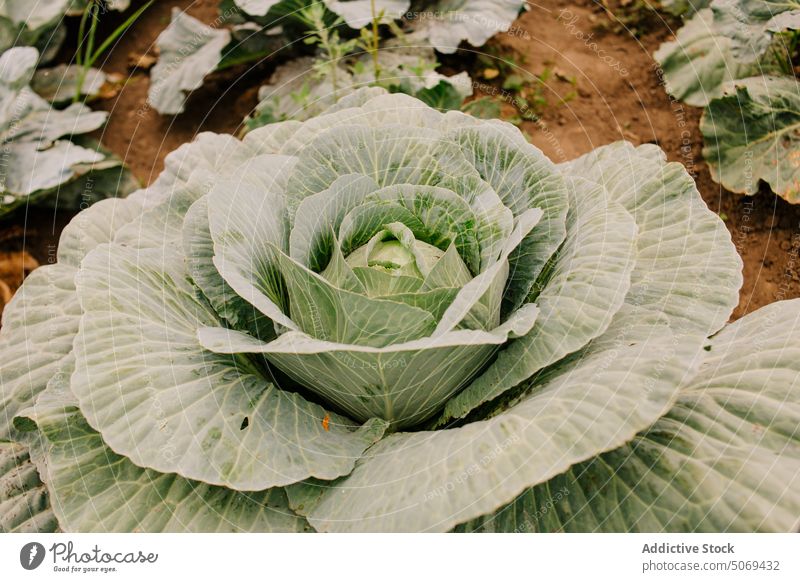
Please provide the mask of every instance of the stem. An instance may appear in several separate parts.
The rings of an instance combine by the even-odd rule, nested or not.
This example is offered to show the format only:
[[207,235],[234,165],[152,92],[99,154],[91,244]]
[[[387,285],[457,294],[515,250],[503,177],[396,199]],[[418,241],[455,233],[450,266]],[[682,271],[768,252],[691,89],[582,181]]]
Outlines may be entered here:
[[[73,102],[78,102],[82,94],[84,83],[89,70],[100,56],[126,31],[130,28],[135,21],[153,4],[155,0],[149,0],[112,32],[98,48],[94,50],[96,31],[99,20],[98,10],[99,6],[93,1],[89,3],[82,17],[79,29],[79,36],[80,42],[76,58],[77,65],[81,67],[76,88],[76,93],[73,98]],[[87,44],[86,48],[82,47],[85,40],[85,28],[86,20],[90,13],[94,13],[92,17]]]
[[116,29],[112,33],[100,46],[97,50],[91,57],[88,66],[91,66],[108,47],[117,40],[118,37],[122,34],[153,4],[155,0],[150,0],[141,7]]
[[[97,15],[98,6],[93,1],[88,4],[81,22],[81,27],[85,29],[85,19],[88,15],[91,19],[87,43],[84,50],[84,54],[80,61],[80,68],[77,81],[75,93],[73,97],[73,102],[77,102],[80,100],[88,71],[91,66],[89,62],[93,50],[98,20]],[[85,39],[81,35],[81,45]],[[79,46],[78,55],[81,53]]]
[[372,23],[372,46],[371,50],[374,72],[375,82],[378,83],[380,79],[380,67],[378,57],[378,51],[379,47],[378,40],[379,24],[376,12],[376,7],[375,0],[370,0]]
[[85,36],[85,31],[86,21],[88,17],[92,5],[91,3],[86,6],[81,17],[78,34],[79,44],[77,49],[76,58],[76,64],[81,67],[83,59],[82,52],[84,48]]

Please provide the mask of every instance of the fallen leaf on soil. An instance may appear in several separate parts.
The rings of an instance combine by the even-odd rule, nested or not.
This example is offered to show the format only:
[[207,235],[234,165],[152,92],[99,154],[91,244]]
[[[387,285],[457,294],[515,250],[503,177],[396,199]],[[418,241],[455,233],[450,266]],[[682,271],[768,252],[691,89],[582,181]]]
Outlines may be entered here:
[[97,95],[98,98],[105,99],[110,99],[115,97],[119,94],[126,82],[127,77],[118,73],[107,74],[106,82],[102,85]]
[[143,54],[132,52],[128,54],[128,60],[129,68],[136,68],[144,70],[149,70],[157,61],[157,51],[153,50],[152,52],[148,52]]

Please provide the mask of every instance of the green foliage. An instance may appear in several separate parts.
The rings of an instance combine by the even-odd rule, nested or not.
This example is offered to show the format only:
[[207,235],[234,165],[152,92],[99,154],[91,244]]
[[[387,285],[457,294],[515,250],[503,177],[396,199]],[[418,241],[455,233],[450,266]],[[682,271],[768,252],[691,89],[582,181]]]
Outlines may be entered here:
[[671,94],[691,105],[705,107],[701,127],[705,142],[704,153],[714,179],[734,193],[756,194],[760,181],[766,182],[775,193],[793,203],[798,202],[798,160],[800,156],[800,140],[796,139],[794,112],[798,86],[795,74],[800,40],[800,4],[793,2],[774,2],[770,0],[714,0],[708,8],[699,10],[678,33],[675,40],[663,44],[654,55],[661,66],[666,87]]

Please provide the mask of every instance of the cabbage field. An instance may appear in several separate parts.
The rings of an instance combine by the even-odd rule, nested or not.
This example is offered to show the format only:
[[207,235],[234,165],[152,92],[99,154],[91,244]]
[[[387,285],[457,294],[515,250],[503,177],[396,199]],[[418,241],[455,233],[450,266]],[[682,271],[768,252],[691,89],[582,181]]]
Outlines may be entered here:
[[800,8],[798,0],[217,0],[8,0],[0,3],[0,515],[0,532],[791,532],[800,530]]

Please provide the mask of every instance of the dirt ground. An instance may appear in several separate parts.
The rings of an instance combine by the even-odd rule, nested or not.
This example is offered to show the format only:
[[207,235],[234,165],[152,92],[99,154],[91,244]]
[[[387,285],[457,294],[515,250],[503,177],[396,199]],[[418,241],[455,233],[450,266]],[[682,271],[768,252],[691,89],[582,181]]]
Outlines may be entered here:
[[[695,177],[704,201],[725,220],[744,263],[744,284],[734,319],[776,300],[800,297],[800,278],[798,256],[800,245],[800,206],[793,207],[765,190],[752,198],[731,194],[712,181],[701,155],[702,142],[698,126],[701,111],[670,100],[661,84],[651,55],[658,45],[672,35],[678,21],[667,21],[649,12],[641,22],[624,24],[612,15],[629,14],[642,0],[616,0],[612,2],[537,0],[530,11],[522,15],[507,34],[500,34],[488,44],[487,52],[519,54],[523,63],[518,72],[522,77],[552,73],[541,86],[542,97],[549,103],[538,110],[538,121],[526,121],[521,124],[536,145],[559,163],[616,140],[659,144],[672,160],[682,162]],[[209,23],[216,18],[216,0],[161,0],[124,36],[101,66],[105,71],[123,75],[126,81],[118,96],[93,104],[111,113],[109,123],[98,136],[104,144],[121,157],[144,184],[153,180],[161,170],[165,155],[201,131],[235,133],[257,101],[257,88],[267,79],[273,66],[267,62],[215,74],[190,100],[185,114],[175,117],[161,117],[147,106],[148,72],[130,65],[143,55],[153,54],[155,38],[168,23],[171,7],[178,7]],[[0,263],[6,254],[26,250],[38,263],[52,262],[54,246],[71,213],[32,209],[17,216],[12,223],[0,224]],[[474,53],[461,59],[473,68],[478,65]],[[14,264],[31,264],[16,254]],[[449,67],[459,63],[452,58],[445,60]]]

